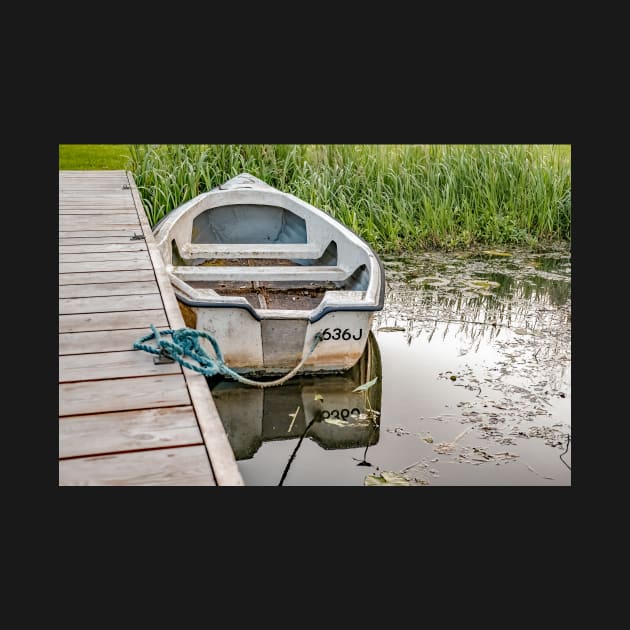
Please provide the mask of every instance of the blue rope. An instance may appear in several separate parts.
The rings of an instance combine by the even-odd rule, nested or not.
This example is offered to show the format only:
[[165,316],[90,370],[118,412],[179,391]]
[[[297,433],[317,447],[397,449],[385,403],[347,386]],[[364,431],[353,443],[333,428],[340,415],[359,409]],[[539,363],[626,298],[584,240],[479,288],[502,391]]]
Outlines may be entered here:
[[[311,347],[296,367],[283,377],[275,381],[263,382],[257,382],[242,376],[227,366],[220,348],[215,338],[209,334],[195,329],[183,328],[175,330],[169,329],[158,331],[154,325],[150,324],[152,332],[141,338],[132,345],[134,349],[143,350],[152,354],[165,356],[176,361],[181,365],[205,376],[210,377],[220,374],[245,384],[263,388],[282,384],[294,375],[312,353],[322,338],[319,332],[315,334]],[[216,357],[210,357],[200,345],[200,338],[207,339],[213,347]],[[154,347],[143,343],[155,338],[157,345]],[[197,366],[185,360],[186,355],[197,361]],[[161,335],[168,335],[172,336],[172,342],[165,339]]]

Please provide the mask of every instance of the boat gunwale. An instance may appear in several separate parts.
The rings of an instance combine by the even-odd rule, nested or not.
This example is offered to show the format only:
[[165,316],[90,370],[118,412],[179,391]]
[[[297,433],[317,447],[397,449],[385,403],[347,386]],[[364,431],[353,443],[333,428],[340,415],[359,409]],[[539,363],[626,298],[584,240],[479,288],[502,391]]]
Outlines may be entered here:
[[[246,177],[254,179],[260,185],[252,185],[252,181],[247,181],[247,186],[230,188],[224,190],[219,187],[200,194],[169,212],[153,229],[154,234],[160,251],[168,251],[171,232],[179,221],[185,219],[191,221],[204,212],[216,208],[242,204],[261,205],[269,205],[269,196],[276,206],[291,212],[304,219],[310,215],[339,232],[351,243],[366,253],[369,260],[364,263],[369,273],[368,286],[364,291],[356,291],[365,294],[362,302],[339,304],[326,304],[326,297],[313,311],[292,311],[294,317],[298,316],[314,323],[330,313],[338,311],[373,312],[382,310],[384,304],[385,288],[385,274],[382,262],[367,241],[329,214],[307,202],[293,195],[274,188],[248,173],[242,173],[221,185]],[[176,286],[179,282],[192,292],[198,292],[186,282],[177,278],[168,268],[173,266],[162,256],[178,300],[190,307],[205,308],[239,308],[247,310],[256,320],[285,318],[284,311],[265,310],[261,314],[244,298],[217,295],[202,299],[187,297],[177,290]],[[314,241],[308,240],[309,228],[307,220],[307,244],[313,245]],[[378,281],[378,298],[374,286]],[[348,270],[349,276],[357,270]],[[182,243],[180,247],[185,247],[186,243]]]
[[[311,323],[315,323],[330,313],[338,311],[375,312],[382,310],[385,297],[384,268],[381,259],[376,255],[376,261],[380,270],[381,278],[379,296],[376,304],[357,303],[353,304],[325,305],[321,310],[307,311],[287,311],[292,314],[292,318],[303,317]],[[183,295],[174,287],[175,294],[178,300],[190,307],[207,308],[240,308],[246,310],[258,321],[265,319],[285,319],[284,314],[281,318],[278,312],[271,309],[264,311],[262,316],[245,298],[234,298],[230,300],[228,296],[216,295],[220,298],[225,298],[220,301],[200,300],[191,299]],[[300,313],[311,313],[308,317],[301,316]],[[175,276],[169,274],[172,280]],[[184,281],[179,281],[187,285]]]

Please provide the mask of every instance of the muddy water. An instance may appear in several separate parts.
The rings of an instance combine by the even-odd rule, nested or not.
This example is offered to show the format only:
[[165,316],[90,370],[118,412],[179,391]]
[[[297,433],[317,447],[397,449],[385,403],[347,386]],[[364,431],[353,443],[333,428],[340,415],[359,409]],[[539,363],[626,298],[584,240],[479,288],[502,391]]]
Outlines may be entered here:
[[[510,250],[451,253],[427,253],[401,258],[383,258],[387,283],[385,306],[375,319],[373,330],[375,343],[354,371],[342,376],[295,378],[282,387],[259,391],[222,380],[210,384],[246,485],[571,485],[571,265],[569,248],[557,247],[546,251]],[[377,382],[364,392],[352,390],[378,377]]]

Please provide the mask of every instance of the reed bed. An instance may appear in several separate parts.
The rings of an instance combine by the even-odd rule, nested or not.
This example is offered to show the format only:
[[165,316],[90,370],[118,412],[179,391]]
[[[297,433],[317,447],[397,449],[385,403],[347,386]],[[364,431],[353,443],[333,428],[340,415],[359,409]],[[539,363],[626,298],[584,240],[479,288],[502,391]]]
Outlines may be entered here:
[[368,241],[380,253],[394,253],[432,248],[450,249],[480,245],[525,244],[530,246],[549,241],[571,241],[571,166],[569,145],[244,145],[129,145],[130,161],[128,168],[132,171],[152,225],[178,205],[244,171],[283,191],[291,193],[325,211]]

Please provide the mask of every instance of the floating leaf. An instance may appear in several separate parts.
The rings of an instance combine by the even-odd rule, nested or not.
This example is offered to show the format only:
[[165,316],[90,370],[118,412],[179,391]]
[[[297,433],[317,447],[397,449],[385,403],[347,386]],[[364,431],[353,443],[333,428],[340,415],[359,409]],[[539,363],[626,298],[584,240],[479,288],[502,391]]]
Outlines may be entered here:
[[447,454],[453,452],[456,446],[455,443],[441,442],[434,447],[434,451],[441,454]]
[[450,380],[455,381],[457,380],[457,376],[456,375],[452,375],[448,378],[450,378]]
[[510,253],[496,250],[485,250],[480,253],[491,256],[511,256],[511,254]]
[[427,436],[422,438],[425,442],[429,443],[433,443],[433,441],[434,441],[432,436]]
[[316,394],[313,399],[317,401],[318,400],[322,402],[325,400],[321,394]]
[[379,377],[375,377],[375,378],[368,382],[359,386],[352,390],[354,392],[365,391],[372,387],[377,381]]
[[485,289],[497,287],[501,286],[499,282],[494,281],[490,280],[473,280],[475,281],[470,281],[470,284]]
[[410,486],[411,484],[410,480],[403,475],[395,472],[383,471],[378,475],[373,474],[365,477],[364,484],[366,486]]

